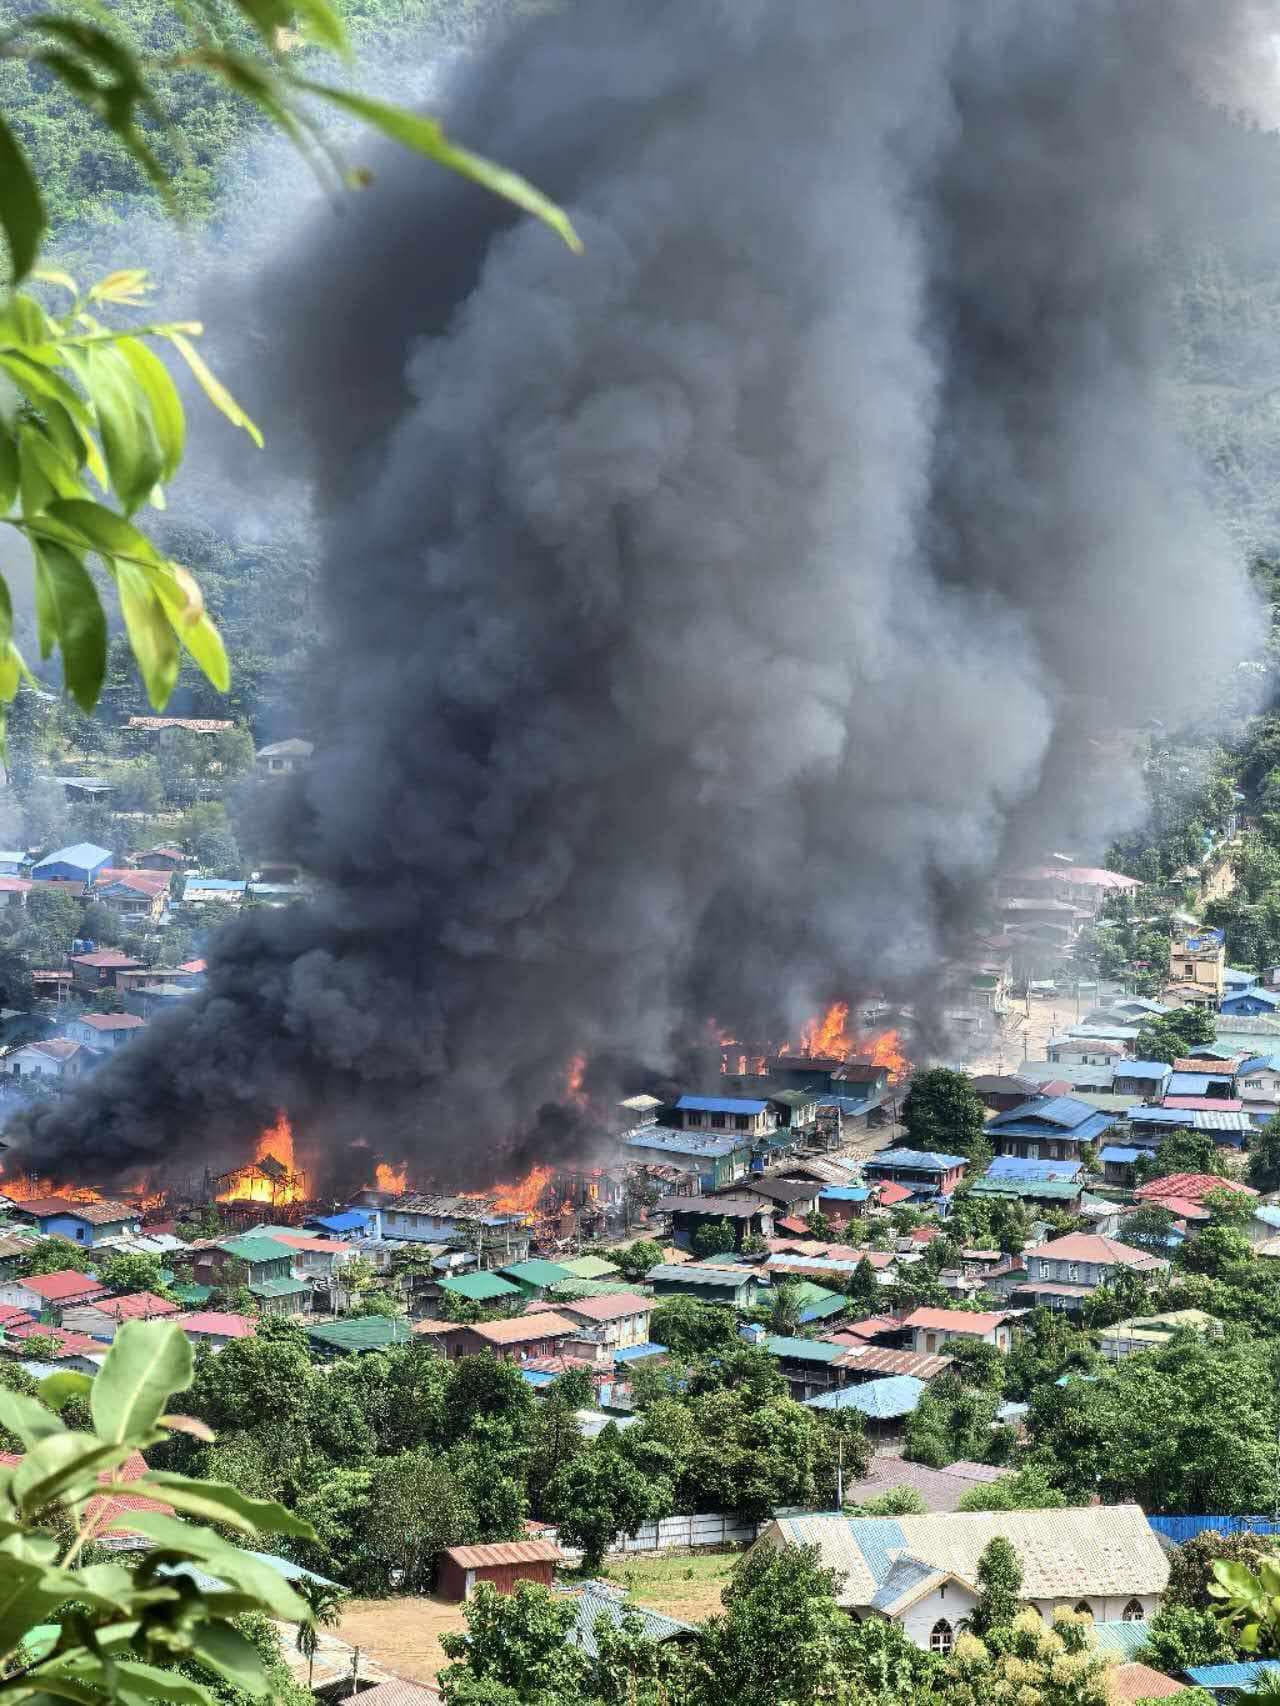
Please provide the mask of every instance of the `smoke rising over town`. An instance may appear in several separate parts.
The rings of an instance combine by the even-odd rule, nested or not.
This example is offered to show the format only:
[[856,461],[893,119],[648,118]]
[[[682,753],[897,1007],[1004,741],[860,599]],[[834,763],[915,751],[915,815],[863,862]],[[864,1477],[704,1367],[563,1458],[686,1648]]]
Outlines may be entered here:
[[[1141,787],[1116,738],[1153,716],[1172,726],[1203,713],[1254,639],[1246,579],[1207,507],[1164,400],[1158,248],[1189,207],[1246,193],[1216,173],[1197,88],[1213,66],[1252,54],[1252,8],[1190,0],[1007,0],[977,8],[851,0],[594,0],[524,26],[464,67],[444,111],[453,134],[528,175],[566,205],[586,245],[581,257],[477,189],[388,151],[368,192],[273,260],[245,314],[270,333],[238,387],[267,432],[270,472],[287,462],[313,480],[324,532],[329,638],[307,713],[317,757],[279,796],[278,841],[319,886],[310,906],[246,913],[215,940],[206,992],[14,1132],[33,1168],[91,1179],[241,1157],[278,1107],[290,1110],[302,1145],[334,1152],[358,1139],[421,1176],[485,1183],[512,1141],[568,1147],[581,1138],[563,1086],[575,1054],[601,1096],[700,1037],[710,1016],[742,1035],[781,1038],[831,996],[887,987],[927,1004],[932,979],[973,921],[984,881],[1004,854],[1064,846],[1091,854],[1141,810]],[[1174,637],[1194,637],[1195,669],[1171,668]]]

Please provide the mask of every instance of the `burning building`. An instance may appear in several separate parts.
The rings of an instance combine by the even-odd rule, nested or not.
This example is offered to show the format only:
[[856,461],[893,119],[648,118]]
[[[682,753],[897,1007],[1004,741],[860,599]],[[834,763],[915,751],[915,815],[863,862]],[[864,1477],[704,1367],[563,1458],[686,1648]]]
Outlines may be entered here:
[[[592,0],[539,10],[463,59],[442,97],[446,126],[558,197],[582,234],[581,255],[483,189],[387,148],[339,222],[278,181],[263,195],[269,260],[242,297],[243,244],[208,316],[253,356],[236,383],[272,445],[263,489],[297,474],[318,521],[326,644],[298,724],[316,732],[313,760],[268,790],[272,855],[309,871],[310,901],[241,915],[210,944],[206,985],[55,1104],[29,1109],[12,1131],[40,1176],[111,1181],[176,1165],[241,1169],[279,1107],[294,1119],[311,1185],[324,1190],[359,1138],[413,1182],[462,1187],[582,1158],[594,1133],[589,1107],[678,1074],[711,1013],[733,1037],[786,1039],[814,1056],[846,1052],[801,1022],[834,991],[880,993],[927,1022],[936,984],[981,915],[990,873],[1030,845],[1099,843],[1142,811],[1141,771],[1113,742],[1115,730],[1199,718],[1249,649],[1255,612],[1242,563],[1206,504],[1164,385],[1162,241],[1241,195],[1202,89],[1213,68],[1252,52],[1245,0],[997,0],[980,7],[857,0],[745,6],[716,0]],[[234,469],[236,508],[253,505],[255,471]],[[1167,661],[1184,634],[1195,633],[1194,672]]]

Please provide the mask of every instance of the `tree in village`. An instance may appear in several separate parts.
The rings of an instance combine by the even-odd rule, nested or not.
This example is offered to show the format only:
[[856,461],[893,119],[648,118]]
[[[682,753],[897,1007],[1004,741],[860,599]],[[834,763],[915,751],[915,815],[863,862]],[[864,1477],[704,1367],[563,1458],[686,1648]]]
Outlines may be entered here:
[[171,1296],[163,1276],[164,1270],[158,1258],[139,1252],[119,1251],[95,1262],[99,1279],[113,1292],[131,1294],[147,1292],[164,1298]]
[[1215,1024],[1211,1015],[1202,1008],[1181,1007],[1167,1014],[1155,1017],[1140,1027],[1135,1046],[1136,1058],[1167,1063],[1186,1056],[1189,1049],[1213,1044],[1215,1036]]
[[832,1224],[828,1216],[818,1209],[814,1209],[805,1218],[806,1229],[812,1238],[820,1240],[828,1240],[832,1239],[833,1229]]
[[1242,1232],[1230,1225],[1212,1224],[1184,1241],[1178,1252],[1179,1263],[1189,1271],[1220,1278],[1233,1267],[1251,1260],[1251,1246]]
[[769,1319],[769,1326],[774,1333],[785,1336],[794,1334],[800,1324],[802,1291],[798,1283],[794,1281],[784,1281],[774,1287]]
[[1140,1185],[1147,1180],[1182,1172],[1205,1173],[1226,1177],[1226,1166],[1210,1133],[1180,1129],[1170,1133],[1160,1141],[1154,1156],[1140,1155],[1135,1166],[1135,1177]]
[[370,1477],[365,1516],[377,1554],[386,1559],[386,1580],[390,1588],[409,1593],[426,1593],[433,1584],[436,1561],[443,1550],[474,1538],[478,1519],[461,1480],[447,1462],[421,1448],[379,1462]]
[[1170,1250],[1170,1235],[1177,1219],[1170,1210],[1158,1203],[1142,1203],[1124,1218],[1124,1243],[1151,1255],[1166,1257]]
[[990,1540],[980,1555],[977,1570],[978,1597],[975,1606],[963,1625],[966,1631],[989,1645],[998,1631],[1010,1630],[1020,1610],[1023,1572],[1015,1550],[1007,1539],[997,1535]]
[[851,1302],[858,1306],[860,1310],[874,1310],[881,1301],[881,1289],[875,1270],[867,1256],[863,1254],[848,1282],[847,1294]]
[[1271,1118],[1261,1130],[1250,1136],[1246,1182],[1257,1191],[1269,1192],[1280,1188],[1280,1112]]
[[589,1448],[568,1457],[548,1487],[546,1502],[564,1540],[583,1549],[582,1569],[591,1575],[597,1571],[617,1534],[635,1535],[643,1522],[665,1516],[672,1510],[672,1489],[666,1481],[650,1479],[619,1451],[618,1429],[610,1423]]
[[695,1259],[703,1259],[723,1253],[735,1251],[737,1241],[736,1229],[731,1221],[722,1216],[704,1222],[697,1227],[691,1237],[691,1249]]
[[573,1602],[535,1583],[519,1582],[513,1595],[500,1594],[488,1582],[481,1582],[466,1603],[466,1634],[447,1632],[439,1640],[451,1663],[438,1674],[438,1687],[447,1706],[570,1706],[583,1698],[589,1663],[581,1648],[567,1638],[576,1618]]
[[609,1259],[629,1282],[639,1283],[651,1269],[663,1261],[662,1245],[650,1239],[638,1239],[628,1247],[610,1253]]
[[1036,1465],[1029,1465],[992,1481],[976,1484],[961,1495],[956,1508],[963,1511],[997,1511],[1053,1509],[1063,1507],[1067,1502],[1063,1493],[1052,1485],[1044,1469]]
[[989,1646],[974,1635],[961,1633],[945,1668],[940,1691],[948,1706],[989,1706],[992,1700],[1052,1701],[1054,1706],[1111,1706],[1107,1659],[1092,1646],[1092,1619],[1083,1614],[1058,1612],[1050,1629],[1034,1609],[1018,1613],[1008,1630],[1001,1630],[999,1643]]
[[983,1459],[989,1442],[997,1403],[997,1392],[966,1384],[950,1371],[935,1379],[921,1396],[915,1410],[907,1419],[904,1457],[938,1469],[958,1460]]
[[51,1237],[32,1246],[30,1252],[23,1255],[18,1263],[17,1272],[22,1277],[44,1275],[68,1269],[83,1271],[84,1263],[84,1250],[64,1238]]
[[708,1304],[687,1296],[673,1295],[656,1301],[651,1317],[651,1333],[655,1342],[665,1345],[677,1357],[685,1357],[732,1346],[737,1340],[736,1322],[733,1311],[720,1304]]
[[934,1068],[914,1076],[903,1105],[902,1117],[910,1145],[916,1149],[964,1155],[976,1166],[982,1158],[990,1159],[990,1148],[985,1131],[985,1111],[966,1074],[943,1068]]

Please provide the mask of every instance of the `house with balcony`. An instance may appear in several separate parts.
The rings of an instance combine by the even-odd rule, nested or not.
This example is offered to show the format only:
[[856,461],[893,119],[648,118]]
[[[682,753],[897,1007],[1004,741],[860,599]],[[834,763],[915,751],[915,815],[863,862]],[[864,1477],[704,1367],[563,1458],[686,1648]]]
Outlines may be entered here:
[[995,1154],[1033,1160],[1053,1160],[1079,1162],[1082,1146],[1096,1142],[1113,1124],[1113,1119],[1077,1097],[1065,1096],[1035,1097],[988,1122],[987,1133]]
[[774,1232],[775,1205],[765,1197],[744,1193],[739,1195],[697,1196],[672,1195],[660,1198],[656,1206],[657,1212],[670,1216],[673,1242],[680,1249],[691,1248],[695,1234],[705,1225],[726,1221],[733,1229],[731,1248],[741,1248],[743,1238],[752,1235],[769,1238]]
[[750,1141],[735,1133],[688,1130],[660,1125],[644,1125],[624,1133],[618,1141],[624,1160],[673,1168],[688,1175],[691,1185],[695,1183],[701,1190],[710,1191],[733,1184],[749,1171],[752,1156]]
[[8,1212],[17,1220],[35,1227],[43,1236],[56,1237],[88,1247],[115,1242],[126,1235],[135,1235],[141,1231],[141,1217],[139,1211],[127,1204],[106,1199],[83,1202],[67,1197],[55,1195],[28,1199],[17,1203]]
[[1011,1342],[1011,1333],[1004,1312],[982,1312],[921,1307],[916,1309],[903,1320],[901,1328],[910,1332],[912,1348],[916,1353],[929,1354],[944,1353],[953,1342],[978,1342],[991,1345],[1002,1352],[1008,1352]]

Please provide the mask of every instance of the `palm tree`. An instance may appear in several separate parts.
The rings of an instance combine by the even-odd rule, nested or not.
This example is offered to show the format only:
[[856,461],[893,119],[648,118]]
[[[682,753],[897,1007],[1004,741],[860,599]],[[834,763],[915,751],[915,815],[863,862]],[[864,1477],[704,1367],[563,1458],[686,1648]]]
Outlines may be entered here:
[[315,1657],[320,1629],[337,1627],[341,1619],[341,1607],[347,1596],[346,1590],[340,1586],[307,1576],[301,1576],[291,1584],[308,1604],[310,1614],[307,1620],[297,1625],[296,1650],[308,1659],[308,1690],[312,1686]]

